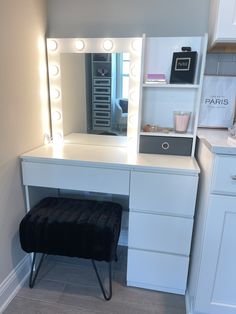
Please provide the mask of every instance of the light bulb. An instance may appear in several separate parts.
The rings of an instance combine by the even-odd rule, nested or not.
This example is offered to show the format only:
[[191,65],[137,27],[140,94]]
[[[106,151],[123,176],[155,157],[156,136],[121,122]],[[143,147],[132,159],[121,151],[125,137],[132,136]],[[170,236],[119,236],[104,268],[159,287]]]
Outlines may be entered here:
[[103,47],[106,51],[110,51],[113,47],[113,43],[110,39],[106,39],[103,43]]
[[60,96],[60,91],[58,89],[54,88],[52,89],[50,94],[53,99],[58,99]]
[[49,68],[49,72],[51,76],[57,76],[59,73],[59,67],[56,65],[50,65]]
[[49,42],[48,40],[48,49],[51,51],[56,51],[58,47],[58,43],[54,40],[50,40]]
[[54,111],[52,114],[53,120],[55,121],[59,121],[61,118],[61,113],[58,111]]
[[132,48],[135,52],[139,52],[141,49],[142,43],[141,39],[134,39],[132,42]]
[[84,49],[85,45],[83,40],[76,40],[75,45],[76,49],[80,51]]
[[137,78],[140,76],[140,68],[137,63],[133,63],[135,64],[131,64],[130,69],[130,73],[132,77]]

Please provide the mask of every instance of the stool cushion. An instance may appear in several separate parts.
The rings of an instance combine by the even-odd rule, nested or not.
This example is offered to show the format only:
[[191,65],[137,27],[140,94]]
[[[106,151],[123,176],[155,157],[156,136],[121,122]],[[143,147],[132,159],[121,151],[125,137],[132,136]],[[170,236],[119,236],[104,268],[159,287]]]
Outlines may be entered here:
[[20,240],[22,249],[28,253],[32,252],[59,255],[86,258],[97,260],[111,261],[115,259],[118,240],[120,232],[122,208],[119,204],[113,202],[89,200],[83,200],[67,198],[56,198],[50,197],[42,200],[27,213],[20,224]]

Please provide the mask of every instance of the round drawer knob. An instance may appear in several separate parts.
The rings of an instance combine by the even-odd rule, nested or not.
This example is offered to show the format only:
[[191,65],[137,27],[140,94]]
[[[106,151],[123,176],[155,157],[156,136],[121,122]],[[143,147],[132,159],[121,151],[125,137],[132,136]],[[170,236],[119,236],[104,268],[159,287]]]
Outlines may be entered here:
[[169,149],[169,145],[170,146],[168,142],[163,142],[161,146],[163,147],[161,148],[165,150]]

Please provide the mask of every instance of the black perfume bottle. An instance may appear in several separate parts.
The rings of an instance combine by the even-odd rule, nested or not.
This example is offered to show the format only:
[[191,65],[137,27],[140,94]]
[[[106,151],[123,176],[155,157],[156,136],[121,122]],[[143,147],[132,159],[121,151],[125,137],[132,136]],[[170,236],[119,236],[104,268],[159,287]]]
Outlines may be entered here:
[[170,79],[170,83],[175,84],[192,84],[194,83],[196,67],[197,59],[197,52],[195,51],[191,51],[191,47],[182,47],[180,52],[174,52],[173,55],[171,71]]

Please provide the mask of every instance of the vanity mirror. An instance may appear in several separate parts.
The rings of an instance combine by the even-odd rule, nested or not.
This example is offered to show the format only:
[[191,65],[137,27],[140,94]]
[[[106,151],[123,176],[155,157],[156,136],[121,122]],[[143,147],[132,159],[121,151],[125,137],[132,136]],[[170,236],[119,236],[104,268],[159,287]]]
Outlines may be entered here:
[[[64,142],[89,142],[94,141],[94,144],[100,142],[102,138],[105,145],[113,145],[112,139],[114,139],[116,145],[126,142],[123,135],[127,135],[129,145],[136,145],[137,141],[138,118],[140,83],[140,78],[142,43],[142,38],[114,38],[110,39],[98,38],[49,38],[47,41],[51,115],[53,143]],[[98,138],[95,134],[104,135]]]

